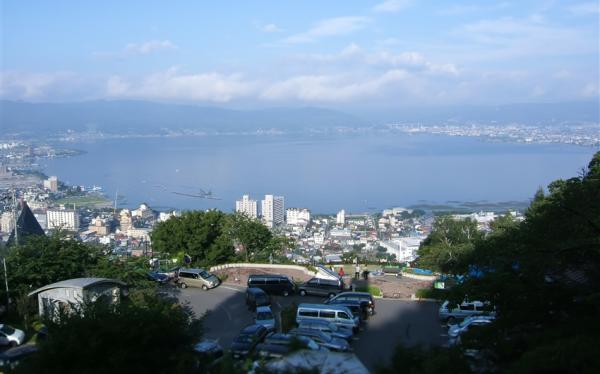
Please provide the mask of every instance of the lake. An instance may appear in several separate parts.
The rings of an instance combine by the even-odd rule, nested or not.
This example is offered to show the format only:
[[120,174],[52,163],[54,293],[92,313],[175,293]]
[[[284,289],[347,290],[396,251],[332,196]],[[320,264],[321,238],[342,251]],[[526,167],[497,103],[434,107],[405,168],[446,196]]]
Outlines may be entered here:
[[[332,213],[342,209],[351,212],[363,212],[427,202],[443,204],[448,201],[528,201],[539,186],[545,186],[555,179],[575,176],[586,166],[597,149],[572,145],[544,144],[494,143],[475,138],[420,134],[365,134],[359,135],[245,135],[115,139],[67,145],[87,152],[75,157],[42,161],[44,172],[70,184],[102,186],[111,200],[117,191],[126,198],[122,206],[134,207],[144,202],[157,209],[175,208],[184,210],[216,208],[232,212],[236,200],[246,193],[259,200],[266,194],[284,195],[286,207],[307,207],[314,213]],[[198,195],[201,188],[222,200],[209,200],[184,195]]]

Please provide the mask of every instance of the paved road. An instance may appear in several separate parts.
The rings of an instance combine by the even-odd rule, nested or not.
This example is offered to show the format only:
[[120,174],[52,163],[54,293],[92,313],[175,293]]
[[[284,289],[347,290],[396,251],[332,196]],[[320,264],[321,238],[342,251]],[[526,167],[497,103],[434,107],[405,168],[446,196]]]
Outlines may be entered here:
[[[444,331],[437,318],[437,304],[428,302],[405,301],[386,299],[376,299],[376,314],[370,318],[357,336],[357,340],[353,344],[355,353],[368,368],[373,370],[377,364],[384,364],[389,360],[397,344],[412,345],[440,345],[446,342]],[[208,291],[192,288],[182,290],[179,296],[181,301],[188,302],[199,317],[207,313],[204,325],[204,333],[205,337],[218,340],[223,347],[228,348],[233,340],[244,326],[253,323],[253,313],[246,308],[245,301],[245,287],[229,285],[223,285]],[[274,296],[273,301],[273,308],[276,313],[281,308],[294,302],[298,303],[307,302],[322,302],[324,298],[295,296],[285,297]]]

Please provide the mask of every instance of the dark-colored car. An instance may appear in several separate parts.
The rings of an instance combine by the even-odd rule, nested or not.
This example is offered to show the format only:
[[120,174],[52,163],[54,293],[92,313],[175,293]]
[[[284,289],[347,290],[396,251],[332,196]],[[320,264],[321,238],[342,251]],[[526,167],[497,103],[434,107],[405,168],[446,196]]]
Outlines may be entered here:
[[269,294],[279,294],[285,296],[295,293],[295,286],[291,279],[285,275],[269,274],[251,274],[248,279],[248,287],[259,288]]
[[277,344],[261,343],[256,346],[255,350],[255,354],[258,358],[269,359],[274,359],[280,358],[286,355],[291,351],[291,347],[289,345]]
[[324,302],[326,304],[332,303],[336,303],[348,301],[359,301],[362,303],[366,303],[366,307],[370,315],[374,314],[375,308],[375,304],[373,296],[369,293],[365,292],[343,292]]
[[267,334],[267,328],[262,325],[253,324],[245,327],[236,338],[231,345],[231,350],[234,358],[244,358],[251,354],[257,345],[262,342]]
[[156,271],[152,271],[147,273],[148,278],[153,281],[157,282],[159,284],[163,285],[168,283],[170,279],[169,276],[164,273],[154,272]]
[[35,354],[38,350],[37,345],[31,344],[25,344],[20,346],[8,349],[0,353],[0,373],[11,373],[19,365],[24,361],[28,359],[29,356]]
[[369,311],[368,310],[368,304],[366,301],[348,300],[330,300],[327,305],[339,305],[344,306],[351,310],[352,314],[357,317],[362,321],[366,320],[368,316]]
[[270,296],[261,289],[257,288],[249,287],[251,288],[247,288],[246,295],[246,304],[249,310],[256,311],[257,307],[264,306],[270,306],[271,304]]
[[301,348],[312,350],[317,350],[328,351],[328,349],[319,345],[311,339],[305,336],[298,336],[289,334],[281,333],[271,333],[266,336],[264,342],[265,344],[276,345],[280,345],[291,346],[294,344],[298,344],[300,349]]
[[223,349],[217,341],[206,339],[194,345],[194,351],[196,358],[196,365],[197,369],[203,372],[217,365],[221,361],[224,354]]
[[344,282],[340,279],[329,279],[313,278],[308,281],[298,286],[298,291],[301,296],[309,295],[314,295],[327,296],[331,298],[339,293],[343,292],[344,288]]
[[352,341],[354,335],[352,329],[344,328],[337,325],[331,322],[318,320],[314,320],[310,321],[303,321],[297,326],[300,328],[304,328],[317,330],[322,331],[329,334],[334,337],[340,338],[348,341]]
[[350,350],[350,346],[347,340],[342,339],[334,337],[328,334],[318,330],[301,328],[296,328],[289,331],[289,334],[299,337],[306,337],[311,339],[321,346],[331,350],[337,351],[341,351],[346,352]]

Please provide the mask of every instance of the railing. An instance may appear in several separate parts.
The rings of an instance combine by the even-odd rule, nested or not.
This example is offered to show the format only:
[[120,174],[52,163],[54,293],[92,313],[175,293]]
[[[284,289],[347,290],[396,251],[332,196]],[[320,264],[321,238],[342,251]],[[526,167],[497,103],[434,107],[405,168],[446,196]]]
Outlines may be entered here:
[[305,267],[296,265],[268,264],[248,263],[232,263],[230,264],[224,264],[211,267],[208,271],[212,272],[225,269],[234,268],[263,268],[274,269],[284,269],[301,271],[310,276],[315,276],[315,273],[309,270]]

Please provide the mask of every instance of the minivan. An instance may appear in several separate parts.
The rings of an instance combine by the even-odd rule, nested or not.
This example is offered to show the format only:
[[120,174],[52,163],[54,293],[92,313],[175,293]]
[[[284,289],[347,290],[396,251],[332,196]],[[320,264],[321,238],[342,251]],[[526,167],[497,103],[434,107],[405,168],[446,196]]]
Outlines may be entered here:
[[338,305],[312,304],[303,304],[298,305],[297,311],[296,322],[299,326],[303,321],[320,320],[331,322],[341,327],[345,327],[357,332],[360,322],[358,317],[354,317],[351,311],[346,307]]
[[359,292],[353,291],[351,292],[345,292],[341,293],[330,299],[324,302],[327,304],[339,302],[343,302],[353,300],[359,301],[365,307],[366,307],[370,315],[373,315],[375,310],[375,304],[373,296],[367,292]]
[[291,279],[285,275],[271,274],[251,274],[248,278],[248,287],[259,288],[269,294],[279,294],[286,296],[295,292],[295,286]]
[[463,301],[460,305],[453,304],[449,301],[445,301],[439,308],[439,317],[441,321],[452,324],[457,320],[462,320],[467,317],[479,315],[488,315],[495,316],[495,309],[489,302],[475,301]]
[[194,287],[198,287],[207,290],[216,287],[220,284],[220,280],[214,275],[203,269],[179,269],[176,282],[181,288]]
[[257,307],[266,306],[271,306],[271,301],[269,295],[265,293],[262,289],[258,288],[254,288],[250,287],[252,288],[247,288],[246,293],[246,304],[249,310],[256,311]]
[[339,293],[343,292],[344,288],[344,282],[340,279],[331,279],[313,278],[308,281],[298,286],[298,291],[301,296],[309,295],[315,295],[333,297]]

